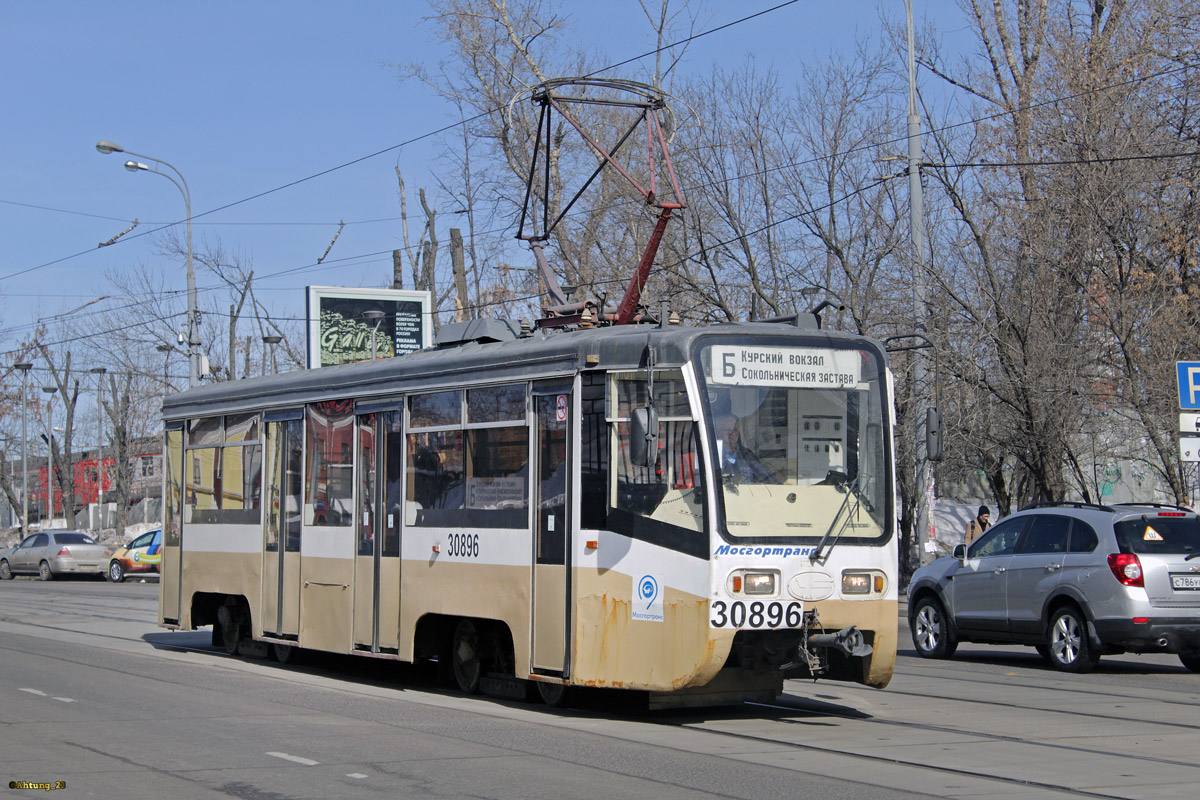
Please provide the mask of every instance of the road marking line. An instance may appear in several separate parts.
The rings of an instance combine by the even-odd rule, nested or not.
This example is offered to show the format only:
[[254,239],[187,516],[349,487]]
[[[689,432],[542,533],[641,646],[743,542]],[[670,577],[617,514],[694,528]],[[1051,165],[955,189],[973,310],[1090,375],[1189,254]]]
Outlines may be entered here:
[[66,703],[72,703],[77,701],[73,699],[66,697],[54,697],[55,700]]
[[278,752],[268,752],[267,755],[278,758],[306,765],[318,765],[320,762],[306,758]]
[[46,697],[47,695],[46,693],[40,690],[32,688],[20,688],[19,691],[25,692],[31,694],[39,696]]
[[358,779],[364,779],[368,777],[367,775],[360,773],[350,773],[345,776],[348,777]]

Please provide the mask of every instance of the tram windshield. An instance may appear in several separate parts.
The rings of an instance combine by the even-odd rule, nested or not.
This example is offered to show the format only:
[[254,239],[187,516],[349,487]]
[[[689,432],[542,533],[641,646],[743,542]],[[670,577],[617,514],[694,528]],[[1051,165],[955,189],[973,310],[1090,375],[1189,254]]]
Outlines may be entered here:
[[776,541],[782,538],[886,540],[893,496],[888,476],[888,424],[885,369],[880,355],[874,351],[824,342],[780,344],[741,339],[707,344],[698,352],[714,460],[713,473],[719,481],[724,533],[733,538]]

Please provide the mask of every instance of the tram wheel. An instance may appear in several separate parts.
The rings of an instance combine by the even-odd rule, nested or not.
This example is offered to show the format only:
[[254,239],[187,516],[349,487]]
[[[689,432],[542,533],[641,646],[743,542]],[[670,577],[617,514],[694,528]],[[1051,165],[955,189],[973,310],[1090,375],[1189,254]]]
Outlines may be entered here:
[[218,609],[218,623],[221,627],[221,631],[224,649],[229,655],[235,655],[238,651],[238,647],[241,637],[240,615],[236,606],[224,605]]
[[542,701],[547,705],[551,707],[557,708],[565,706],[569,704],[571,692],[568,686],[564,684],[552,683],[540,681],[536,683],[538,694]]
[[455,628],[451,646],[451,661],[453,674],[458,687],[463,693],[472,694],[478,692],[482,671],[482,665],[480,655],[479,636],[474,624],[468,620],[461,620]]
[[274,660],[281,664],[288,664],[298,661],[298,647],[291,645],[276,643],[271,643],[271,655]]

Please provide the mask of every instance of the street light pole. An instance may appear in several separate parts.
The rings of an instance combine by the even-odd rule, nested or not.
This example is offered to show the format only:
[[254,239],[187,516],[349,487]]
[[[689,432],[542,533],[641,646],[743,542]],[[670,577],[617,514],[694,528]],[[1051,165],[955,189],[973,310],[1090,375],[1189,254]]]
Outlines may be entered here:
[[52,525],[53,519],[53,453],[52,404],[53,396],[57,390],[57,386],[42,386],[43,392],[49,395],[47,409],[47,435],[48,457],[47,492],[47,519]]
[[[190,192],[185,179],[181,172],[171,164],[161,159],[128,151],[113,142],[102,140],[96,144],[96,150],[102,154],[117,152],[154,161],[155,167],[133,160],[125,162],[125,168],[132,172],[145,171],[152,172],[168,179],[180,190],[185,202],[186,218],[188,309],[187,338],[189,361],[189,388],[199,385],[200,362],[197,317],[197,298],[193,258]],[[169,174],[158,169],[158,164],[167,167],[179,177],[178,182]]]
[[103,418],[104,414],[102,398],[103,392],[103,378],[108,369],[102,367],[96,367],[89,371],[97,375],[97,408],[99,437],[97,447],[98,452],[97,487],[97,501],[99,516],[99,529],[104,530],[104,475],[105,471],[103,453],[104,444],[103,439],[104,431]]
[[[275,346],[282,340],[282,336],[275,334],[266,334],[262,336],[262,340],[269,348],[270,355],[272,366],[272,374],[277,374],[277,367],[275,355]],[[262,374],[265,375],[265,359]]]
[[22,391],[21,395],[22,411],[22,539],[28,534],[28,476],[27,453],[27,395],[28,373],[33,363],[25,362],[14,364],[14,368],[22,372]]
[[[913,274],[913,300],[915,333],[923,336],[927,329],[926,231],[924,222],[923,191],[921,180],[922,154],[921,121],[917,107],[914,31],[912,0],[905,0],[908,50],[908,172],[910,203],[911,266]],[[932,559],[925,555],[923,548],[931,540],[930,501],[934,493],[926,450],[927,420],[923,409],[927,408],[926,395],[928,381],[927,368],[922,358],[916,355],[913,362],[913,406],[916,425],[914,473],[916,492],[915,525],[913,541],[918,548],[917,563],[925,563]]]
[[164,372],[163,376],[164,390],[164,395],[170,390],[169,375],[169,365],[170,355],[173,350],[172,346],[168,344],[161,344],[156,346],[156,350],[164,354]]

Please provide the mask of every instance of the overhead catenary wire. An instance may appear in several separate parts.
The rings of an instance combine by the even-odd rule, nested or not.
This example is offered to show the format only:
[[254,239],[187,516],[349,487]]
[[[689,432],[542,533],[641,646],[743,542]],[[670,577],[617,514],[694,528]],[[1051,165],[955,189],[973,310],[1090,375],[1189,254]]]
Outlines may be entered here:
[[[732,238],[707,244],[706,248],[719,247],[735,242],[742,236],[759,234],[777,225],[793,221],[805,216],[818,214],[837,204],[903,175],[903,172],[882,177],[822,205],[803,210]],[[146,323],[136,323],[132,325],[67,338],[42,344],[47,348],[59,345],[113,334],[139,327]],[[541,292],[520,296],[515,296],[492,302],[471,304],[468,309],[477,311],[496,306],[531,301],[541,297]],[[698,253],[687,254],[671,263],[659,267],[655,272],[660,272],[680,267],[689,259],[697,257]],[[623,283],[624,278],[594,280],[589,286],[595,287]],[[272,317],[274,321],[305,322],[305,318],[279,317]],[[0,355],[10,356],[22,351],[16,349],[0,352]],[[436,309],[431,309],[423,314],[431,317],[442,312]],[[180,317],[187,315],[184,311],[171,316]],[[228,316],[220,312],[215,312],[215,316]]]
[[[357,164],[469,123],[502,110],[490,109],[476,115],[425,133],[402,142],[279,186],[195,215],[193,220],[225,210]],[[771,13],[794,4],[797,0],[787,1],[688,37],[665,44],[660,47],[594,71],[589,75],[597,75]],[[1031,109],[1162,77],[1192,68],[1193,64],[1183,64],[1146,75],[1141,75],[1081,92],[1026,104],[1025,108]],[[824,157],[817,157],[768,167],[722,180],[708,182],[692,188],[704,188],[712,185],[820,162]],[[978,168],[998,168],[1006,166],[1030,166],[1089,162],[1089,160],[1053,162],[1013,162],[1009,164],[982,162],[938,165],[947,167]],[[931,131],[944,132],[1010,115],[1010,109],[942,126]],[[45,268],[94,251],[88,250],[1,276],[0,281]],[[842,155],[884,147],[906,141],[906,136],[898,136],[894,139],[870,143],[849,150]],[[305,264],[261,276],[263,280],[318,268],[318,264]],[[121,239],[117,244],[161,231],[184,221],[162,223],[158,227]],[[1110,160],[1125,160],[1186,157],[1183,153],[1115,157]],[[338,223],[315,223],[285,222],[271,223],[235,222],[213,224],[257,225],[261,224],[332,225]],[[344,260],[379,258],[390,254],[390,250],[352,256]],[[502,233],[506,228],[475,232],[476,237]],[[0,201],[48,210],[63,211],[14,201]],[[380,220],[367,220],[345,224],[364,224],[397,219],[385,218]],[[115,218],[81,212],[64,212],[109,219]],[[204,291],[224,288],[225,284],[217,284]],[[1101,163],[1107,159],[1095,159],[1089,163]],[[775,224],[791,221],[793,217],[779,221]]]
[[[278,186],[191,216],[192,221],[244,204],[369,160],[449,131],[502,111],[502,107],[483,111],[475,115],[424,133],[401,142]],[[711,29],[662,46],[598,70],[593,75],[660,53],[665,50],[696,40],[794,4],[800,0],[787,0],[782,3]],[[0,276],[0,282],[64,262],[92,252],[91,248],[44,263]],[[145,231],[122,240],[129,241],[155,233],[183,222],[179,221]]]

